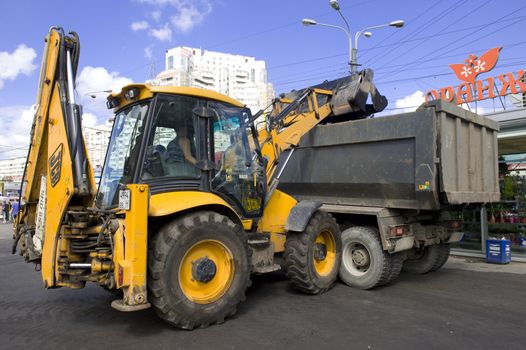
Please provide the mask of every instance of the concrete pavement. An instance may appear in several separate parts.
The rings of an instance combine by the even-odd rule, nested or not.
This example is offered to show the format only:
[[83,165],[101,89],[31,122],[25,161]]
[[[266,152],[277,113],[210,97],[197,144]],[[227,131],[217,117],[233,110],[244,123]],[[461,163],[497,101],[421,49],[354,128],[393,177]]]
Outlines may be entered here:
[[46,291],[42,287],[39,273],[34,271],[34,265],[24,263],[20,256],[10,254],[11,243],[9,225],[0,225],[0,347],[4,349],[125,349],[315,349],[524,349],[526,342],[524,327],[526,314],[524,269],[522,265],[507,265],[514,271],[496,271],[497,266],[464,261],[455,257],[441,270],[422,276],[403,274],[395,284],[369,291],[356,290],[339,283],[330,292],[316,296],[303,295],[294,291],[282,273],[253,277],[253,285],[248,291],[246,301],[239,306],[237,314],[221,325],[189,332],[171,328],[158,319],[151,310],[126,314],[110,309],[111,295],[93,284],[82,290],[59,289]]

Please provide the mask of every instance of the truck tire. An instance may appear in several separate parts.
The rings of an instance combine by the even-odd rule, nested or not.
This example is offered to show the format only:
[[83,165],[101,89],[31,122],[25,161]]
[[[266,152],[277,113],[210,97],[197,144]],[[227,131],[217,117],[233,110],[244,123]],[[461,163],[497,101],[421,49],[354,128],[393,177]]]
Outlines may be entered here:
[[363,289],[371,289],[375,287],[384,285],[396,279],[400,273],[402,258],[400,254],[391,255],[383,250],[382,244],[377,230],[369,227],[354,226],[342,232],[342,260],[340,268],[339,275],[343,282],[352,287]]
[[385,282],[380,285],[386,285],[391,283],[395,281],[399,276],[402,270],[403,263],[405,258],[405,254],[403,253],[395,253],[390,255],[391,262],[390,263],[390,270],[387,278]]
[[284,254],[286,275],[291,281],[294,287],[303,292],[310,294],[318,294],[329,290],[333,285],[337,278],[341,257],[341,243],[340,230],[336,221],[328,212],[317,211],[311,218],[304,232],[299,233],[295,232],[288,232],[285,244],[285,250]]
[[159,317],[170,324],[184,329],[203,328],[209,325],[223,322],[226,317],[235,314],[237,305],[245,299],[245,292],[250,284],[250,251],[245,233],[240,226],[235,224],[227,217],[211,211],[200,211],[185,215],[163,226],[150,242],[148,256],[148,280],[149,298],[155,311]]
[[422,249],[411,251],[407,259],[403,265],[403,271],[415,274],[423,274],[437,270],[445,264],[449,256],[450,248],[448,244],[435,244],[427,246]]
[[450,245],[448,244],[440,244],[439,247],[439,256],[436,263],[433,267],[431,271],[434,271],[439,269],[446,263],[449,258],[450,252]]

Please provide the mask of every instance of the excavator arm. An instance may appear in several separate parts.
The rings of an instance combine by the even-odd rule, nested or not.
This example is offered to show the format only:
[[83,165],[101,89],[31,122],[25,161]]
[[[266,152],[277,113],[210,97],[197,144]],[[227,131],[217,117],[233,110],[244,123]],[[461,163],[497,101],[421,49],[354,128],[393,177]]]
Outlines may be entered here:
[[31,139],[23,178],[20,198],[21,210],[16,220],[15,227],[13,253],[17,249],[26,260],[41,264],[42,274],[45,286],[50,287],[61,285],[57,265],[59,261],[57,252],[63,244],[64,235],[60,233],[68,210],[92,207],[96,189],[92,168],[88,159],[81,128],[81,107],[75,102],[75,78],[79,61],[80,45],[76,33],[65,34],[62,29],[53,27],[46,36],[40,75],[34,118],[31,130]]
[[[319,203],[305,203],[301,205],[292,197],[278,190],[280,174],[286,166],[287,162],[301,138],[319,124],[327,122],[339,122],[365,118],[374,113],[382,111],[387,105],[387,99],[380,94],[372,82],[373,72],[366,69],[357,74],[330,81],[298,91],[293,91],[280,97],[273,102],[273,108],[266,120],[263,127],[254,132],[257,136],[260,151],[266,165],[267,190],[265,200],[265,209],[262,217],[258,223],[258,231],[263,232],[270,232],[276,253],[284,250],[285,234],[289,230],[302,231],[314,211],[319,207]],[[280,165],[281,155],[287,150],[291,150],[288,155]],[[293,211],[297,205],[299,210]],[[367,103],[370,98],[372,104]],[[278,167],[280,171],[276,173]]]
[[[373,71],[367,69],[359,73],[298,91],[293,91],[275,100],[269,117],[266,122],[265,127],[258,130],[258,140],[262,154],[266,159],[267,165],[266,169],[267,181],[272,187],[272,182],[276,180],[275,173],[279,163],[279,158],[283,152],[298,145],[301,137],[310,131],[317,125],[324,122],[339,122],[357,119],[362,119],[381,111],[387,106],[387,99],[380,94],[372,82],[373,76]],[[367,104],[370,95],[371,104]]]

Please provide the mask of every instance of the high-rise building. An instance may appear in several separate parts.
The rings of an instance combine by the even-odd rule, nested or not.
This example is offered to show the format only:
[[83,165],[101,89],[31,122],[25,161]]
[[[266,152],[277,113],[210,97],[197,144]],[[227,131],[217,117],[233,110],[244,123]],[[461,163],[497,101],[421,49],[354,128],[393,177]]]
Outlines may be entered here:
[[105,157],[111,131],[111,121],[109,121],[105,124],[94,127],[83,127],[83,134],[88,154],[89,159],[94,170],[95,176],[100,176],[100,172],[101,172],[104,165]]
[[9,159],[0,160],[0,181],[5,180],[3,181],[8,181],[21,182],[23,174],[26,161],[26,156],[22,157],[18,157]]
[[[83,134],[90,161],[95,173],[95,176],[99,176],[105,161],[106,150],[111,132],[112,120],[109,120],[106,124],[94,127],[83,127]],[[26,161],[26,156],[23,156],[0,160],[0,181],[11,181],[17,183],[21,183]]]
[[247,105],[254,113],[267,107],[271,102],[274,96],[273,86],[267,80],[267,73],[265,61],[257,60],[253,57],[211,51],[188,47],[177,47],[167,51],[165,56],[166,60],[165,65],[166,70],[158,74],[154,82],[159,85],[170,85],[195,87],[209,89],[232,97]]

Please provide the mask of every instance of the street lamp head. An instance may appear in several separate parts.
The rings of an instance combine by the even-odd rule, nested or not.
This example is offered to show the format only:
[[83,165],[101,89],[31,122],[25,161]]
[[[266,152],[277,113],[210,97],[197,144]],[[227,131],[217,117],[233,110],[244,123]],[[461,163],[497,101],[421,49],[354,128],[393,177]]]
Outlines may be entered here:
[[403,20],[396,20],[391,22],[390,21],[389,26],[390,26],[394,27],[399,28],[403,27],[405,23]]
[[363,33],[366,38],[369,38],[373,35],[372,32],[367,31]]
[[339,11],[340,9],[340,8],[339,4],[337,0],[330,0],[330,5],[334,10]]
[[302,19],[302,24],[306,26],[312,25],[316,25],[318,23],[315,20],[307,18],[303,18],[305,19]]

